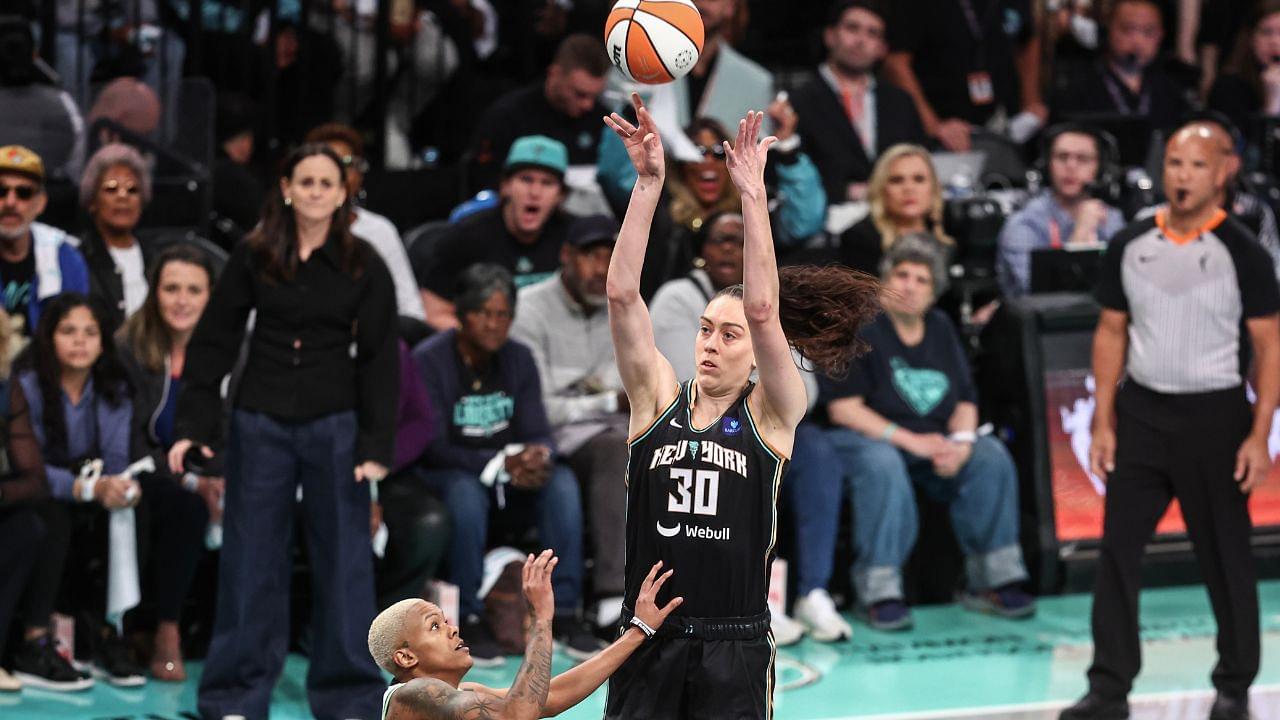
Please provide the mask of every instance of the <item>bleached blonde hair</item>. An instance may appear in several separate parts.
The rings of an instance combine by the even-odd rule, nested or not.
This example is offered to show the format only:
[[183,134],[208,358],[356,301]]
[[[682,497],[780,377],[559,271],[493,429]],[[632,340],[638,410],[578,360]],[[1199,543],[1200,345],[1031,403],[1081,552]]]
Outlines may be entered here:
[[378,665],[385,670],[395,675],[399,669],[395,662],[394,653],[405,645],[404,629],[409,613],[423,600],[416,598],[411,598],[394,603],[376,616],[370,627],[368,637],[368,646],[370,654]]

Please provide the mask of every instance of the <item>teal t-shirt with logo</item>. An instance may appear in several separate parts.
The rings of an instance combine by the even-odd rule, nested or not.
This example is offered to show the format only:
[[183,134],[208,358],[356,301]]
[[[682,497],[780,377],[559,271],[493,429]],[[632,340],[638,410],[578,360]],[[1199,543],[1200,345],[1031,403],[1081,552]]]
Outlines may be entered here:
[[948,422],[958,402],[976,402],[976,392],[963,347],[951,321],[940,311],[932,310],[925,315],[925,334],[920,343],[914,346],[904,345],[887,315],[882,314],[862,332],[871,350],[853,363],[846,379],[819,378],[822,403],[853,396],[863,397],[867,406],[888,420],[914,432],[946,434]]

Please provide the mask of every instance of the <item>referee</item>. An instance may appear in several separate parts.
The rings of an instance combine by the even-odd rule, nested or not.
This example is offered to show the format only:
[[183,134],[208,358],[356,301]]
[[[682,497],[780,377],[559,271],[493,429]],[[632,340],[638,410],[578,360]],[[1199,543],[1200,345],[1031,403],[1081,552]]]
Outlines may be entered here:
[[[1090,458],[1092,472],[1107,479],[1104,527],[1092,613],[1094,660],[1088,672],[1089,694],[1061,714],[1062,720],[1129,718],[1127,695],[1141,664],[1138,613],[1140,570],[1144,547],[1172,499],[1178,498],[1217,620],[1219,661],[1211,676],[1218,692],[1209,719],[1248,718],[1248,690],[1258,671],[1260,654],[1259,608],[1250,542],[1249,491],[1264,479],[1270,465],[1266,442],[1280,389],[1280,297],[1269,256],[1244,227],[1226,216],[1216,203],[1234,167],[1227,135],[1216,125],[1194,122],[1176,132],[1166,146],[1163,181],[1170,202],[1151,219],[1133,223],[1111,240],[1100,273],[1097,295],[1103,308],[1094,340],[1093,365],[1097,389]],[[1251,412],[1244,390],[1251,346],[1257,362],[1257,400]]]

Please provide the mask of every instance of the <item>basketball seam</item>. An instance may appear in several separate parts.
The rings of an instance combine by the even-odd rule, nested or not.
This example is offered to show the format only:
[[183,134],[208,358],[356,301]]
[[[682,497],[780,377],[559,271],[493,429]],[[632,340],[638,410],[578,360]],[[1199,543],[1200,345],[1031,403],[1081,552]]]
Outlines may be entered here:
[[[640,31],[644,33],[646,39],[650,46],[654,50],[653,54],[663,69],[672,80],[677,79],[679,76],[670,69],[663,58],[658,45],[644,27],[639,23],[635,22],[633,14],[632,27],[638,27]],[[675,26],[658,16],[648,13],[644,13],[659,21],[667,24],[674,28]],[[634,12],[639,13],[644,11],[638,9]],[[632,30],[629,26],[628,33]],[[632,75],[634,78],[634,71]]]
[[[698,50],[698,44],[684,29],[664,18],[653,13],[645,11],[638,6],[633,12],[633,18],[635,13],[643,13],[665,24],[682,35]],[[663,4],[672,4],[686,7],[683,3],[667,2],[663,2]],[[646,0],[646,4],[661,2],[664,0]],[[674,78],[676,74],[673,74],[663,61],[663,66]],[[655,52],[661,62],[662,60],[661,55]],[[650,43],[653,44],[652,38],[650,37]],[[654,44],[655,51],[658,45]],[[645,36],[649,37],[647,31]]]

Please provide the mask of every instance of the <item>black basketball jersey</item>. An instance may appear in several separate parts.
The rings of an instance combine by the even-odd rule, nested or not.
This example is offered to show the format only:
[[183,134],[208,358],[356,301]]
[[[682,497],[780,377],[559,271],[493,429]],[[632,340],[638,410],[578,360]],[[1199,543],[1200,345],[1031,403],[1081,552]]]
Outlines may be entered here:
[[702,430],[693,426],[690,408],[695,388],[692,380],[681,386],[681,393],[650,427],[631,442],[627,474],[627,508],[626,603],[632,608],[647,571],[659,560],[675,572],[658,597],[660,605],[676,595],[685,598],[677,614],[692,617],[743,617],[764,612],[777,528],[776,503],[786,461],[760,438],[746,401],[755,385],[750,385],[720,418]]

